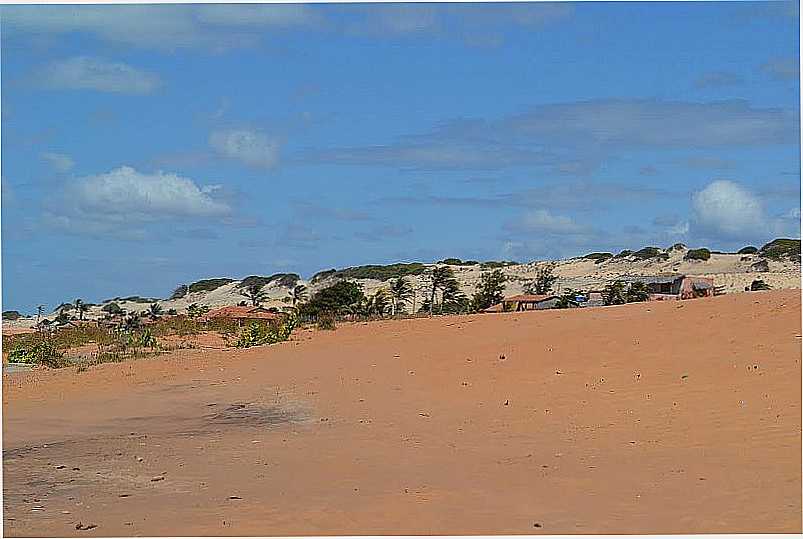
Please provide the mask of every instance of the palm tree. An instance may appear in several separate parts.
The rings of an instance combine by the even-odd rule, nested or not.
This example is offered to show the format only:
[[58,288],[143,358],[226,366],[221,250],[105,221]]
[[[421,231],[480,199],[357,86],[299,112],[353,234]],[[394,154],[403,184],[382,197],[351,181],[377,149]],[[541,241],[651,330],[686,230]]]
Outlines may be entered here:
[[45,306],[43,305],[38,305],[37,308],[37,314],[36,321],[38,325],[38,323],[44,311]]
[[84,312],[89,310],[88,306],[80,299],[76,299],[73,304],[73,308],[78,312],[79,320],[82,321]]
[[399,276],[396,280],[391,283],[389,290],[392,303],[392,310],[391,315],[395,317],[399,305],[406,303],[413,295],[413,289],[409,282],[402,276]]
[[429,302],[429,313],[432,317],[435,300],[435,296],[438,289],[444,289],[450,281],[454,280],[454,274],[450,267],[444,266],[434,268],[431,274],[431,288]]
[[241,291],[240,295],[246,298],[252,302],[252,306],[258,306],[264,301],[268,300],[268,295],[261,290],[263,286],[256,284],[254,284],[247,287],[245,291]]
[[295,307],[297,303],[300,303],[306,300],[307,296],[307,287],[302,284],[298,284],[291,289],[290,295],[293,307]]
[[147,310],[148,315],[151,319],[155,319],[159,317],[163,312],[163,308],[157,303],[152,303],[154,304],[150,304],[148,311]]

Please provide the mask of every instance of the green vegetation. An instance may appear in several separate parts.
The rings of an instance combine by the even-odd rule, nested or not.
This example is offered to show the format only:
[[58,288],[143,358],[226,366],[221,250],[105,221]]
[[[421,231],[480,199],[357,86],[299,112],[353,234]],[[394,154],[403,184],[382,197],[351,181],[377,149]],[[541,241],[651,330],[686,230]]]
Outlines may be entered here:
[[321,314],[326,313],[333,314],[343,314],[355,312],[360,304],[366,299],[361,285],[352,281],[340,281],[316,292],[309,301],[301,305],[300,311],[303,316],[307,316],[316,317]]
[[778,238],[760,248],[759,254],[764,257],[773,260],[778,260],[787,259],[799,262],[801,251],[801,241],[798,239],[790,239]]
[[267,293],[262,291],[262,285],[256,284],[250,284],[246,289],[239,292],[241,296],[245,297],[250,301],[252,306],[259,306],[263,301],[267,301],[268,297]]
[[634,252],[630,255],[638,259],[643,260],[647,260],[651,259],[656,258],[668,259],[668,254],[664,252],[659,248],[650,246],[651,247],[644,247],[638,251]]
[[458,258],[447,258],[436,263],[440,264],[456,266],[471,266],[479,264],[479,262],[474,260],[463,261]]
[[554,308],[558,309],[562,309],[574,307],[578,306],[576,298],[579,292],[572,289],[567,289],[558,299],[556,303]]
[[189,287],[185,284],[181,284],[174,290],[169,299],[173,300],[182,298],[186,296],[189,292]]
[[496,269],[492,271],[483,273],[481,276],[479,285],[472,299],[471,306],[472,310],[476,311],[480,311],[490,307],[502,301],[504,297],[503,293],[507,278],[501,270]]
[[706,261],[710,259],[711,255],[711,251],[706,248],[700,248],[698,249],[692,249],[688,250],[684,256],[684,260],[699,260]]
[[625,295],[625,299],[627,303],[642,302],[649,300],[649,290],[645,283],[638,281],[637,282],[631,283]]
[[519,262],[513,261],[485,261],[480,264],[481,268],[486,269],[492,269],[506,267],[510,266],[519,265]]
[[151,319],[155,319],[163,314],[163,308],[157,303],[153,303],[148,308],[147,314]]
[[105,312],[111,315],[123,314],[126,311],[120,307],[118,303],[115,302],[111,302],[106,304],[101,307],[101,311]]
[[426,269],[425,265],[421,263],[398,263],[387,265],[367,265],[348,268],[341,270],[335,272],[334,277],[348,279],[371,279],[384,281],[401,276],[423,274]]
[[211,309],[205,305],[200,305],[193,303],[187,307],[187,315],[191,318],[197,318],[208,312]]
[[318,317],[317,324],[317,328],[321,330],[327,330],[332,331],[336,330],[336,319],[333,313],[325,313]]
[[14,310],[11,310],[7,311],[3,311],[2,314],[2,319],[5,320],[17,320],[22,317],[21,316],[21,315],[18,311]]
[[602,291],[604,305],[619,305],[627,303],[648,301],[649,297],[649,290],[645,283],[639,281],[634,282],[627,286],[621,281],[617,280],[607,285]]
[[[138,296],[129,296],[127,297],[117,297],[105,300],[101,303],[120,302],[147,303],[149,304],[155,302],[159,301],[159,298],[150,298]],[[63,304],[56,309],[58,310],[62,308],[65,304]]]
[[540,295],[549,294],[553,285],[558,279],[554,274],[555,263],[549,263],[537,268],[535,279],[526,285],[525,286],[525,292],[528,294],[533,294]]
[[625,258],[630,256],[634,253],[632,252],[634,251],[625,249],[626,250],[623,250],[614,257],[615,258]]
[[200,280],[189,285],[189,291],[190,293],[206,291],[212,291],[234,281],[234,279],[226,278],[215,278],[211,279]]
[[745,255],[746,254],[754,254],[758,253],[758,249],[756,247],[752,246],[746,246],[738,251],[737,254]]
[[261,287],[272,284],[287,288],[293,287],[300,278],[299,274],[291,273],[278,273],[267,277],[263,276],[250,276],[243,279],[237,286],[238,289],[248,288],[255,285]]
[[293,307],[296,307],[296,305],[302,303],[307,299],[308,295],[308,290],[306,286],[302,284],[297,284],[291,289],[290,293],[290,297]]
[[8,362],[13,362],[47,366],[53,368],[66,367],[68,363],[64,357],[64,352],[58,348],[52,339],[44,338],[27,346],[22,346],[16,347],[9,352],[8,357]]
[[290,336],[297,323],[297,319],[294,315],[290,314],[279,324],[266,324],[255,322],[250,323],[239,335],[235,345],[241,348],[271,344],[286,341]]
[[330,277],[334,275],[337,271],[336,269],[331,269],[329,270],[324,270],[319,272],[312,276],[310,282],[315,283],[319,281]]
[[687,248],[686,244],[680,243],[675,243],[670,247],[666,250],[669,251],[682,250]]
[[391,282],[389,290],[391,301],[391,315],[394,316],[398,313],[404,311],[406,304],[413,296],[414,292],[412,287],[405,277],[399,277]]
[[581,258],[587,259],[594,260],[597,265],[605,261],[614,257],[613,253],[603,252],[597,252],[593,253],[589,253]]
[[754,280],[749,287],[750,291],[758,291],[769,290],[772,288],[762,280]]

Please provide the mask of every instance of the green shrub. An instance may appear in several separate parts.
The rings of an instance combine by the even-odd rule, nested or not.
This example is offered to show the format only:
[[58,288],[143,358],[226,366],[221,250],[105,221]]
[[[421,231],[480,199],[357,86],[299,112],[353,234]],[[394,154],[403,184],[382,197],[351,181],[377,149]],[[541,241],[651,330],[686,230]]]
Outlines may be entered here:
[[3,311],[2,314],[2,319],[5,320],[17,320],[22,317],[21,316],[21,315],[18,311],[14,310],[11,310],[7,311]]
[[278,273],[267,277],[263,276],[249,276],[242,280],[237,286],[238,289],[246,289],[252,286],[258,286],[259,288],[271,284],[288,288],[292,287],[300,280],[300,276],[298,274],[290,273]]
[[667,251],[671,251],[680,250],[686,249],[686,245],[682,243],[676,243],[667,249]]
[[481,311],[503,301],[503,294],[507,278],[500,269],[495,270],[483,273],[480,278],[480,282],[472,299],[471,309],[475,311]]
[[295,316],[290,314],[281,322],[277,324],[265,324],[253,322],[246,326],[240,334],[235,344],[237,347],[244,348],[282,342],[288,339],[296,325],[297,320]]
[[471,266],[479,264],[479,262],[473,260],[463,261],[458,258],[447,258],[436,263],[440,264],[456,266]]
[[641,260],[647,260],[655,258],[668,258],[668,254],[664,252],[658,247],[646,247],[632,253],[631,256]]
[[609,259],[613,258],[613,254],[606,252],[597,252],[593,253],[589,253],[581,258],[587,259],[594,260],[595,264],[599,264]]
[[180,285],[174,290],[169,299],[173,300],[182,298],[186,296],[189,292],[189,287],[185,284]]
[[738,251],[737,254],[743,254],[741,255],[748,254],[754,254],[758,252],[757,248],[753,246],[746,246]]
[[384,281],[402,276],[411,275],[420,275],[426,270],[426,266],[421,263],[398,263],[387,265],[366,265],[342,269],[329,276],[345,279],[370,279]]
[[119,304],[115,302],[111,302],[104,305],[101,308],[102,311],[111,314],[121,314],[125,311],[119,306]]
[[519,263],[514,261],[485,261],[480,264],[481,268],[486,269],[490,269],[506,267],[510,266],[519,265]]
[[750,291],[758,291],[769,290],[772,288],[762,280],[755,280],[751,283],[750,287]]
[[333,313],[324,313],[318,316],[317,324],[317,328],[321,330],[329,330],[333,331],[336,330],[336,319]]
[[316,316],[322,313],[348,313],[358,308],[366,299],[361,286],[357,283],[350,281],[340,281],[318,291],[305,303],[300,308],[301,314],[305,316]]
[[711,253],[709,249],[705,248],[700,248],[698,249],[694,249],[688,250],[684,256],[684,260],[699,260],[706,261],[710,259]]
[[621,252],[617,254],[614,258],[625,258],[630,256],[634,253],[633,252],[632,250],[622,250]]
[[310,282],[315,283],[319,281],[330,277],[334,275],[337,271],[336,269],[331,269],[329,270],[324,270],[319,272],[312,276]]
[[195,282],[189,285],[189,292],[193,293],[195,292],[212,291],[234,281],[234,279],[226,278],[213,278],[211,279],[206,279]]
[[801,252],[801,241],[798,239],[788,239],[778,238],[760,248],[759,254],[764,257],[773,260],[789,259],[799,261]]
[[627,303],[638,302],[643,302],[649,300],[649,290],[645,283],[638,281],[630,284],[625,295],[625,299]]
[[20,347],[10,350],[8,357],[8,361],[13,362],[41,365],[51,368],[60,368],[68,365],[68,361],[64,357],[64,352],[58,348],[55,342],[51,339],[43,339],[27,347]]

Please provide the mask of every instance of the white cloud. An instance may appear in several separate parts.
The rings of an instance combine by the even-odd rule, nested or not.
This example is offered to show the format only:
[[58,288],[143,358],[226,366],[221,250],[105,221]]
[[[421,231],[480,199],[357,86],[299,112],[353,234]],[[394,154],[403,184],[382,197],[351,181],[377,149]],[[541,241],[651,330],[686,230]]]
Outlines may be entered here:
[[66,172],[73,168],[74,164],[74,160],[70,156],[53,152],[45,152],[41,154],[41,158],[54,170],[58,172]]
[[728,180],[718,180],[709,184],[702,190],[693,194],[692,199],[693,218],[695,225],[704,231],[731,238],[746,237],[754,237],[756,232],[767,231],[767,221],[762,203],[760,199],[736,183]]
[[305,22],[303,15],[305,11],[297,6],[223,6],[153,5],[142,4],[138,5],[72,5],[2,6],[3,30],[11,34],[25,33],[34,35],[63,34],[82,32],[108,42],[150,49],[175,50],[182,48],[203,48],[215,50],[223,50],[255,44],[260,37],[254,31],[257,27],[276,26],[288,26]]
[[213,132],[209,138],[210,145],[223,156],[240,161],[250,166],[260,168],[271,168],[277,164],[279,156],[279,143],[275,139],[271,139],[257,131],[245,129],[232,129]]
[[103,59],[84,56],[80,56],[54,62],[40,69],[35,78],[38,83],[48,88],[79,90],[94,90],[104,92],[132,94],[147,94],[152,92],[160,86],[161,82],[158,76],[152,73],[140,70],[123,63],[107,61]]
[[546,209],[540,209],[527,213],[521,221],[521,228],[531,232],[537,232],[560,235],[565,234],[581,234],[589,232],[587,227],[579,224],[569,217],[558,215],[554,215]]
[[70,186],[67,191],[67,201],[76,217],[85,217],[97,220],[112,220],[124,222],[130,220],[155,220],[182,217],[211,217],[227,215],[230,211],[230,207],[224,203],[213,199],[210,195],[215,189],[200,187],[190,179],[175,174],[160,172],[149,174],[141,173],[128,166],[122,166],[107,173],[85,177]]

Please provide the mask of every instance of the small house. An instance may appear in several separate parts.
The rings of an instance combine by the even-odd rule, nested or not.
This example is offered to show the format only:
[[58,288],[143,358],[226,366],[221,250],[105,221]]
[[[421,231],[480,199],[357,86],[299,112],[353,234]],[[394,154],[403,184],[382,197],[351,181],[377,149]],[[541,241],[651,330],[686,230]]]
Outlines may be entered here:
[[689,299],[703,297],[713,296],[715,291],[713,278],[694,276],[690,276],[679,274],[671,274],[673,275],[633,277],[625,279],[630,283],[642,281],[647,287],[649,291],[651,300],[662,300]]

